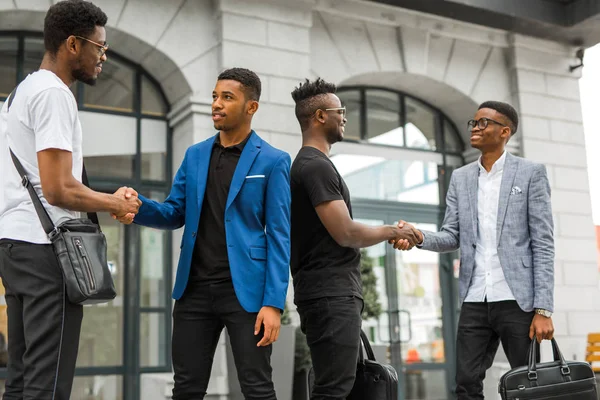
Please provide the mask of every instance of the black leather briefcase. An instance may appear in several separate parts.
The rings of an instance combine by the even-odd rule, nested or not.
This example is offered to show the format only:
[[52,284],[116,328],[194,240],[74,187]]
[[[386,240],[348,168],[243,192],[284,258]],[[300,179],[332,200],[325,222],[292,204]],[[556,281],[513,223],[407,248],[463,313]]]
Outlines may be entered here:
[[366,352],[367,358],[364,357],[362,346],[359,355],[359,360],[357,364],[357,368],[356,379],[352,390],[347,400],[398,400],[398,376],[396,371],[392,366],[380,363],[376,361],[371,345],[366,334],[361,329],[361,337],[362,343]]
[[537,355],[539,351],[539,345],[534,337],[529,350],[529,365],[512,369],[500,378],[499,391],[503,400],[537,400],[541,399],[556,400],[597,400],[596,380],[591,366],[587,362],[565,361],[556,341],[552,339],[554,361],[536,364]]

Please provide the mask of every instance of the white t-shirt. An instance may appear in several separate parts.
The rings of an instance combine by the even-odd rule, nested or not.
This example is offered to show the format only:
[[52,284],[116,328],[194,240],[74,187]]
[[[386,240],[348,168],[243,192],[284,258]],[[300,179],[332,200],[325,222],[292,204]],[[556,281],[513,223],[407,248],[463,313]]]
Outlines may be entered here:
[[7,109],[8,101],[0,109],[0,238],[19,240],[40,244],[50,243],[43,229],[26,188],[22,186],[20,177],[10,157],[9,146],[20,161],[54,224],[58,225],[66,220],[79,217],[79,213],[52,206],[44,198],[41,188],[37,156],[37,152],[52,148],[71,151],[73,159],[72,173],[77,180],[81,181],[83,159],[82,150],[82,133],[76,101],[72,93],[62,80],[52,72],[47,70],[40,70],[29,75],[18,87],[9,113]]

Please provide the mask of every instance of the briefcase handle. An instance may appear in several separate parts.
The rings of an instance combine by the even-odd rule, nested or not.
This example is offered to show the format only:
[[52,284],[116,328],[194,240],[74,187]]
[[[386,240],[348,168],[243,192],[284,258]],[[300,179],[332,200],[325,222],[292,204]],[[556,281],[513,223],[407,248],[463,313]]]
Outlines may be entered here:
[[360,335],[361,343],[362,341],[362,346],[360,346],[359,357],[359,363],[364,364],[365,360],[363,350],[363,345],[367,355],[367,359],[372,361],[376,361],[371,345],[367,336],[365,332],[361,329]]
[[[537,381],[537,365],[536,367],[537,356],[539,352],[539,344],[534,336],[530,345],[529,352],[528,379],[531,381]],[[561,368],[561,374],[566,377],[570,376],[570,371],[569,367],[562,354],[555,339],[551,339],[553,351],[553,355],[554,361],[560,361]]]

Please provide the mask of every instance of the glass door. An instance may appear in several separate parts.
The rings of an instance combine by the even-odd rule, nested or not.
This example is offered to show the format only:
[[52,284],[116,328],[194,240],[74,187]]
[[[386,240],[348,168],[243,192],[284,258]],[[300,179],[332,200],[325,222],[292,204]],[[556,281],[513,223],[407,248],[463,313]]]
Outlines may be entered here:
[[[439,254],[416,249],[404,252],[395,250],[385,242],[363,250],[362,264],[365,307],[363,315],[363,328],[372,342],[377,360],[391,364],[398,371],[400,384],[399,400],[444,400],[450,398],[454,379],[455,301],[452,269]],[[373,225],[394,224],[401,218],[423,230],[437,231],[440,208],[418,205],[403,207],[397,203],[392,206],[370,202],[357,202],[354,206],[354,216],[357,221]]]

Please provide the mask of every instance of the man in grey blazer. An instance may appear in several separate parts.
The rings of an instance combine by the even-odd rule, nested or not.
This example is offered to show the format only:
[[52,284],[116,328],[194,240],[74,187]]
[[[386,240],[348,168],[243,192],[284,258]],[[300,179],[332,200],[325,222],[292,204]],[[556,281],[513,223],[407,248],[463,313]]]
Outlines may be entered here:
[[[505,145],[518,128],[518,115],[514,108],[505,103],[491,101],[481,104],[473,120],[468,123],[471,133],[471,145],[482,152],[479,160],[456,170],[452,175],[446,199],[447,207],[442,228],[439,232],[415,231],[420,241],[419,248],[439,252],[449,252],[460,249],[459,293],[462,304],[457,337],[457,359],[456,392],[459,400],[483,399],[483,381],[486,371],[492,363],[500,342],[512,367],[526,365],[528,348],[534,335],[538,341],[552,338],[554,330],[552,322],[554,281],[554,255],[553,224],[549,184],[544,166],[512,155],[505,150]],[[404,249],[410,246],[404,241],[397,241],[394,247]]]

